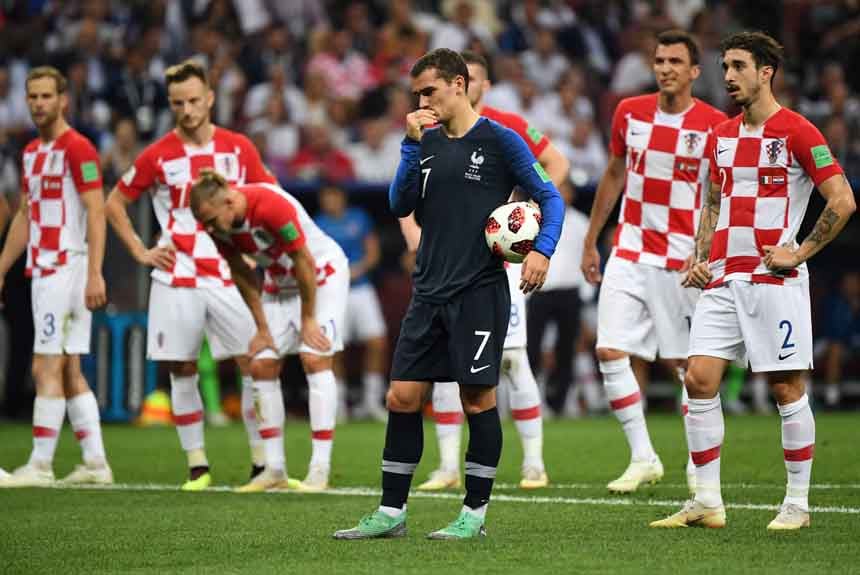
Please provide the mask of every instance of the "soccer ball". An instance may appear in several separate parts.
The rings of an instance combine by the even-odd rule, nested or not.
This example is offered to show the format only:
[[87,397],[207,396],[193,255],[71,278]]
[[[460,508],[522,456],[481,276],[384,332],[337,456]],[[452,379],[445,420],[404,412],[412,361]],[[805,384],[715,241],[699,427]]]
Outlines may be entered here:
[[540,231],[541,221],[541,213],[539,208],[530,203],[521,201],[503,204],[497,208],[490,214],[485,227],[485,238],[488,246],[493,253],[511,263],[520,263],[533,248],[534,240]]

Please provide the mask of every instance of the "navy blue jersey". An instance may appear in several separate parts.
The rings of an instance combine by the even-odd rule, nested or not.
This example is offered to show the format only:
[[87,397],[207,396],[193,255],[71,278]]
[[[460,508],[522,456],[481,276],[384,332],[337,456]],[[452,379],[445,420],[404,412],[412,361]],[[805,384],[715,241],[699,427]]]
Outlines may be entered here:
[[561,231],[565,206],[557,190],[520,136],[513,131],[491,120],[482,117],[462,138],[450,138],[438,127],[425,130],[420,143],[407,137],[401,145],[401,161],[389,191],[391,210],[400,218],[416,211],[423,227],[414,276],[414,295],[416,299],[431,302],[444,302],[468,287],[476,287],[494,280],[506,281],[502,261],[491,253],[485,242],[484,231],[487,218],[496,207],[507,202],[513,188],[518,185],[541,206],[542,218],[541,229],[533,248],[548,257],[552,256]]
[[[326,214],[318,214],[314,219],[317,224],[324,232],[338,243],[346,255],[351,266],[361,261],[365,256],[365,240],[374,230],[373,222],[367,212],[357,207],[348,207],[340,218],[335,218]],[[369,284],[369,279],[366,273],[352,279],[351,286]]]

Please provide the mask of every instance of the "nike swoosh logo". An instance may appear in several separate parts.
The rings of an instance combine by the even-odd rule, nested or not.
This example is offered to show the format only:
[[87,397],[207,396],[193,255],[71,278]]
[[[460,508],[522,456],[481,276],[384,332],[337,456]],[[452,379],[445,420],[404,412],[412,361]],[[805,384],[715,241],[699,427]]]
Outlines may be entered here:
[[781,361],[787,359],[792,356],[796,354],[798,352],[793,352],[784,356],[780,354],[779,356],[778,354],[778,359]]
[[729,150],[728,148],[722,148],[717,150],[718,155],[723,153]]
[[490,367],[490,363],[479,368],[476,368],[473,366],[470,367],[470,373],[474,374],[482,371]]
[[422,165],[427,161],[435,157],[435,155],[430,155],[432,156],[429,156],[420,160],[420,164]]
[[630,134],[633,136],[637,136],[643,134],[643,132],[638,132],[631,130]]

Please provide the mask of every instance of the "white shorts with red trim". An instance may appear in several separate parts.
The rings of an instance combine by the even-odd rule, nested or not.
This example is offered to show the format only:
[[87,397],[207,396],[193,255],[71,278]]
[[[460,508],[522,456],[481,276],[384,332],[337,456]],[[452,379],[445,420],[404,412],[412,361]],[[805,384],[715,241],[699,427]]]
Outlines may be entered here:
[[612,256],[607,263],[599,293],[596,347],[615,349],[653,361],[658,356],[665,359],[682,359],[687,357],[691,321],[699,289],[681,287],[683,275],[677,272]]
[[281,294],[264,293],[263,298],[263,308],[270,331],[280,356],[307,353],[323,356],[330,356],[343,349],[344,326],[349,286],[349,266],[346,257],[330,261],[324,268],[330,269],[331,273],[317,281],[315,316],[322,331],[332,344],[328,351],[317,350],[303,343],[301,337],[301,299],[297,293]]
[[762,372],[813,369],[813,355],[810,298],[808,280],[786,285],[777,285],[733,280],[721,286],[705,290],[698,301],[693,319],[690,337],[689,356],[699,355],[716,357],[732,361],[748,361],[753,372]]
[[204,335],[207,339],[214,359],[222,359],[247,354],[248,345],[256,330],[255,324],[249,309],[235,286],[186,288],[175,287],[152,280],[150,292],[147,344],[147,353],[149,358],[156,361],[197,361]]
[[367,283],[349,287],[345,325],[344,343],[363,342],[373,338],[384,337],[386,333],[386,328],[379,300],[375,289],[372,284]]
[[34,353],[47,355],[76,354],[89,354],[92,315],[85,302],[85,292],[87,279],[88,261],[86,254],[70,255],[66,264],[57,268],[52,274],[32,278],[31,285],[32,311],[34,323]]

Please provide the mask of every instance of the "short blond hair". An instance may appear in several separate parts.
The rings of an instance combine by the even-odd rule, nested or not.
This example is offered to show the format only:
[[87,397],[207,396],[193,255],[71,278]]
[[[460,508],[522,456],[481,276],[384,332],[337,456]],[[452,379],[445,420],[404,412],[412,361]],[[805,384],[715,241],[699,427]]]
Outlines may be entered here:
[[39,66],[30,70],[26,78],[25,85],[29,89],[29,83],[34,80],[44,78],[53,78],[55,83],[58,94],[65,93],[67,88],[67,80],[63,74],[56,68],[52,66]]
[[192,185],[190,191],[190,205],[192,212],[197,219],[198,211],[203,202],[211,202],[225,193],[229,186],[227,179],[210,168],[201,169],[200,175]]
[[169,67],[165,72],[165,86],[168,87],[173,83],[179,83],[194,77],[198,78],[205,86],[209,87],[208,76],[205,67],[198,61],[192,59],[188,59],[180,63]]

